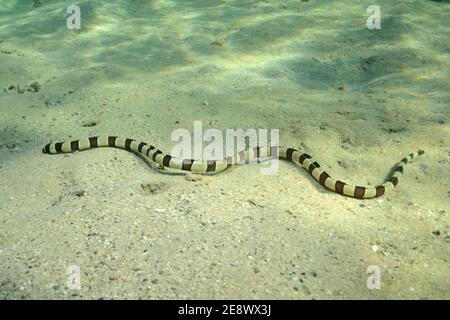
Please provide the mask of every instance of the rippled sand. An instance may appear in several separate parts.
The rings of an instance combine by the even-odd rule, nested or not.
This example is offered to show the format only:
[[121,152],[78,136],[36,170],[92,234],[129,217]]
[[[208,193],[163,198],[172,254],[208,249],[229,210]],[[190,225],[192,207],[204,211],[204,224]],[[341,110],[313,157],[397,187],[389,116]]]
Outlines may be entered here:
[[[381,1],[382,30],[368,30],[366,26],[368,2],[342,1],[199,1],[79,1],[82,14],[82,30],[67,30],[65,12],[71,1],[41,0],[42,5],[33,8],[33,1],[2,0],[0,10],[0,298],[15,299],[181,298],[352,299],[405,299],[450,298],[449,141],[450,80],[449,1]],[[393,165],[409,152],[422,148],[427,152],[421,159],[407,167],[396,191],[380,199],[363,201],[346,198],[323,189],[304,170],[282,161],[278,176],[262,176],[257,165],[240,166],[216,176],[206,176],[196,182],[188,181],[181,175],[162,174],[134,155],[117,149],[93,150],[70,155],[46,156],[40,151],[47,142],[107,134],[143,139],[169,152],[174,145],[170,135],[177,127],[192,130],[194,120],[203,121],[204,128],[279,128],[281,145],[305,147],[328,171],[342,180],[364,184],[381,182]],[[381,271],[381,290],[367,289],[367,267],[378,266]],[[81,268],[81,290],[67,288],[69,266]]]

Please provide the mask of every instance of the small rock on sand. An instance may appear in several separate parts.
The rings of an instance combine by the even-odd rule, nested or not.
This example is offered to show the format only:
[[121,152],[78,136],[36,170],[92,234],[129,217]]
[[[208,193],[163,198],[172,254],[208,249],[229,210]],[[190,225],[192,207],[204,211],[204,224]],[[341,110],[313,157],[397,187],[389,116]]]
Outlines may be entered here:
[[202,176],[202,175],[190,173],[187,173],[185,176],[185,178],[186,180],[194,182],[201,181],[203,177]]

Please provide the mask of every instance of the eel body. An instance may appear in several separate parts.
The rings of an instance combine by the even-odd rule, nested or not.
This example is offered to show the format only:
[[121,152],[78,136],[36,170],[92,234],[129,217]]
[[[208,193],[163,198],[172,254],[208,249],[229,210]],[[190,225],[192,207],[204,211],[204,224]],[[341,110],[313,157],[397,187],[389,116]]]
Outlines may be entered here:
[[405,157],[393,167],[391,173],[384,183],[376,186],[360,185],[355,185],[341,181],[332,177],[308,154],[299,149],[280,147],[257,147],[244,150],[222,160],[204,160],[182,159],[177,158],[165,153],[154,146],[144,142],[140,142],[129,138],[121,138],[114,136],[97,136],[84,139],[76,140],[68,142],[57,142],[47,144],[43,149],[44,154],[52,154],[69,153],[101,147],[110,147],[123,149],[140,155],[146,159],[154,162],[166,168],[168,168],[202,174],[207,173],[219,173],[236,164],[247,163],[251,161],[259,161],[270,158],[281,158],[294,163],[302,167],[316,180],[323,186],[330,190],[343,195],[359,199],[366,199],[379,197],[393,190],[397,185],[406,165],[424,153],[423,150],[411,153]]

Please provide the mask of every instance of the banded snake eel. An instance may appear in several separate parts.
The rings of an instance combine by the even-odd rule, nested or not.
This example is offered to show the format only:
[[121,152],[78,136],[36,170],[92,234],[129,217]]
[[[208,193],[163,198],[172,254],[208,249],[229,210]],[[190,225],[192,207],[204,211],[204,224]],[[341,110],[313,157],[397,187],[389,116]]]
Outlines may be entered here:
[[256,147],[247,149],[230,156],[223,160],[204,160],[182,159],[176,158],[169,155],[149,144],[132,139],[113,136],[100,136],[66,142],[57,142],[47,144],[43,149],[43,153],[50,154],[70,153],[100,147],[110,147],[123,149],[140,155],[146,159],[154,162],[166,168],[168,168],[202,174],[207,173],[217,173],[223,171],[232,166],[238,164],[261,160],[265,158],[272,158],[277,156],[282,159],[293,162],[302,167],[316,180],[327,189],[343,195],[359,199],[367,199],[379,197],[393,190],[397,185],[406,165],[424,153],[423,150],[411,153],[405,157],[393,167],[391,173],[384,183],[376,186],[365,186],[353,185],[339,180],[332,177],[308,154],[299,149],[280,147]]

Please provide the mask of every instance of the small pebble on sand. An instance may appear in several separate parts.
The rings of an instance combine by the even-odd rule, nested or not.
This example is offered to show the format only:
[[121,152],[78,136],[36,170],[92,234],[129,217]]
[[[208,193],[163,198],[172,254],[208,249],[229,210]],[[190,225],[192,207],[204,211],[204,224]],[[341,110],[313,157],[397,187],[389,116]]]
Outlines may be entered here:
[[191,173],[188,173],[184,176],[187,181],[188,181],[194,182],[201,181],[203,177],[202,176],[202,175],[195,174]]

